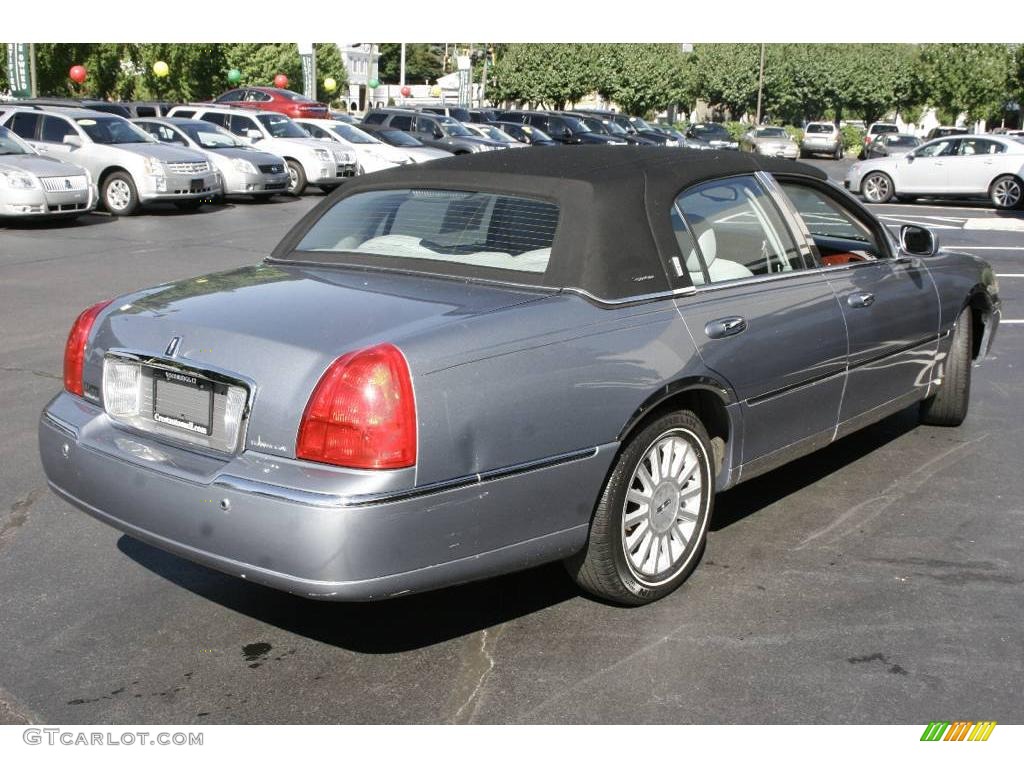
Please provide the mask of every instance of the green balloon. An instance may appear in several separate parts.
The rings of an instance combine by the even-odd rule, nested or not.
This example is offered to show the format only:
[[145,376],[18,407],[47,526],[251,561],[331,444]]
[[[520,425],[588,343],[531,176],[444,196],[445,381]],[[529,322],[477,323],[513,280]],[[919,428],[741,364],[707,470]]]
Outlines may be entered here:
[[372,89],[376,89],[380,84],[378,80],[377,79],[373,79],[368,82],[368,86]]
[[228,71],[227,76],[228,81],[233,84],[240,82],[241,78],[241,73],[237,68],[233,68]]

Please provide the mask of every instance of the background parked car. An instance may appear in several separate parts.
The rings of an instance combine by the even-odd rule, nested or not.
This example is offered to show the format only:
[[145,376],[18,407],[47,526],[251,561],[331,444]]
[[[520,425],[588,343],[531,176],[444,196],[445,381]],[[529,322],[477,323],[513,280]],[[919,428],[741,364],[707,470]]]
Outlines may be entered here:
[[948,136],[928,142],[903,155],[872,159],[852,164],[844,183],[851,192],[859,193],[870,203],[886,203],[895,198],[911,200],[918,196],[965,197],[987,197],[995,207],[1002,209],[1018,208],[1024,198],[1024,181],[1021,176],[1024,165],[1024,144],[1013,139],[990,135]]
[[476,123],[493,123],[498,121],[498,110],[493,108],[482,108],[478,109],[469,109],[469,122]]
[[88,109],[99,112],[113,114],[126,118],[133,117],[130,109],[122,103],[88,98],[77,99],[54,97],[38,97],[15,101],[15,105]]
[[494,124],[478,124],[471,123],[464,124],[467,129],[483,138],[503,144],[507,148],[526,148],[527,145],[517,140]]
[[177,117],[161,118],[143,118],[132,121],[161,143],[184,146],[203,153],[221,174],[224,195],[244,194],[259,199],[286,192],[290,180],[285,159],[273,154],[259,150],[242,141],[220,126],[201,120]]
[[423,111],[435,114],[447,116],[464,123],[472,122],[471,113],[468,109],[456,105],[434,104],[422,104],[415,107],[416,111]]
[[594,133],[580,120],[569,115],[554,114],[540,111],[508,110],[500,112],[499,116],[503,122],[514,122],[539,128],[551,139],[561,144],[577,145],[588,144],[624,144],[624,142],[607,135]]
[[723,124],[711,122],[712,123],[694,123],[685,132],[686,137],[703,143],[712,149],[738,150],[739,146],[738,142],[733,139],[728,129]]
[[578,110],[578,112],[599,117],[612,122],[624,131],[627,135],[644,139],[659,145],[668,146],[675,146],[674,140],[662,133],[654,129],[641,118],[617,112],[598,110]]
[[27,141],[41,153],[62,159],[87,169],[99,187],[100,197],[107,210],[116,215],[133,214],[142,204],[158,201],[173,202],[179,209],[193,209],[221,194],[220,176],[204,155],[190,149],[160,144],[128,120],[116,115],[89,110],[54,108],[48,109],[17,109],[4,116],[4,125]]
[[906,134],[887,133],[880,136],[868,146],[867,153],[868,160],[875,157],[897,156],[911,151],[922,144],[921,140],[912,135]]
[[924,140],[929,141],[938,138],[955,135],[965,135],[970,132],[967,127],[947,126],[937,126],[928,131]]
[[129,112],[132,118],[159,117],[163,117],[168,115],[171,109],[178,105],[176,102],[152,101],[137,101],[135,102],[120,102]]
[[9,129],[0,126],[0,217],[39,218],[74,218],[95,209],[97,199],[97,191],[89,172],[85,169],[54,157],[41,155]]
[[398,129],[374,124],[359,123],[357,127],[361,130],[406,154],[413,162],[420,163],[451,156],[453,153],[447,150],[427,146],[409,133]]
[[796,159],[800,152],[798,145],[792,137],[782,127],[770,126],[762,126],[751,130],[742,136],[739,143],[741,151],[752,152],[760,155],[782,157],[789,159]]
[[222,126],[243,141],[285,159],[290,178],[287,190],[290,194],[301,195],[309,185],[315,185],[328,192],[356,173],[356,161],[353,153],[312,138],[289,118],[279,113],[263,112],[202,104],[174,107],[170,116],[192,117]]
[[657,146],[659,142],[642,137],[637,133],[628,132],[612,120],[595,114],[583,112],[562,112],[558,114],[567,114],[579,120],[593,133],[606,136],[613,140],[613,143],[621,145],[623,144]]
[[428,146],[447,150],[455,154],[475,153],[506,148],[503,144],[484,139],[472,133],[454,118],[439,114],[400,109],[381,108],[368,111],[364,119],[364,123],[382,125],[411,133],[421,142]]
[[839,129],[833,122],[811,122],[805,126],[800,144],[800,157],[816,154],[827,154],[836,160],[842,159],[844,152],[843,136]]
[[357,164],[357,173],[364,174],[392,168],[411,162],[408,156],[389,146],[351,125],[330,120],[300,119],[295,123],[308,132],[313,138],[336,142],[355,153]]
[[870,144],[879,136],[888,133],[899,133],[898,127],[895,123],[881,122],[874,122],[868,126],[867,130],[864,137],[859,159],[865,159],[867,156],[867,150]]
[[274,111],[294,118],[301,117],[327,118],[329,112],[327,105],[290,90],[270,87],[247,87],[229,90],[215,99],[214,103],[221,105],[236,105],[251,109]]
[[501,121],[495,121],[493,124],[518,141],[531,146],[553,146],[559,144],[553,140],[542,130],[533,126],[515,122]]

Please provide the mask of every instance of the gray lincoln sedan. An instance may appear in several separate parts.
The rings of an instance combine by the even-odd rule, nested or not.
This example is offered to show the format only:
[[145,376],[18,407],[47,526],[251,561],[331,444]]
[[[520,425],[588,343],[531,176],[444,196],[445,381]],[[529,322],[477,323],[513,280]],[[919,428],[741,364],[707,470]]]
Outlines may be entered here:
[[259,265],[137,291],[87,308],[74,323],[65,347],[64,388],[45,408],[38,428],[42,462],[53,490],[78,508],[140,540],[245,579],[318,599],[373,600],[451,585],[560,559],[584,590],[622,604],[646,603],[670,593],[694,569],[703,551],[716,493],[780,466],[901,409],[917,407],[924,423],[957,426],[967,415],[972,365],[992,347],[1001,305],[991,267],[973,256],[940,249],[929,230],[907,225],[895,238],[872,214],[812,166],[748,154],[641,147],[573,147],[534,152],[485,153],[361,176],[322,200]]

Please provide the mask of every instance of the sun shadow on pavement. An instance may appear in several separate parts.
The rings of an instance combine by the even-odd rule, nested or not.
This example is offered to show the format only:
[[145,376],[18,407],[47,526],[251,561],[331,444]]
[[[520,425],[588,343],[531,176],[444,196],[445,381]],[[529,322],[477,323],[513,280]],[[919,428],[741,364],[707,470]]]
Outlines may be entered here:
[[714,513],[710,526],[711,531],[720,530],[780,500],[809,486],[920,426],[919,409],[916,404],[838,441],[827,447],[766,474],[743,483],[734,489],[719,494],[716,499]]
[[555,563],[514,574],[437,591],[371,603],[345,603],[312,601],[238,579],[179,558],[125,535],[118,540],[118,549],[146,569],[192,592],[229,609],[287,631],[347,650],[370,654],[391,654],[422,648],[482,630],[542,610],[579,595],[578,590],[559,564]]

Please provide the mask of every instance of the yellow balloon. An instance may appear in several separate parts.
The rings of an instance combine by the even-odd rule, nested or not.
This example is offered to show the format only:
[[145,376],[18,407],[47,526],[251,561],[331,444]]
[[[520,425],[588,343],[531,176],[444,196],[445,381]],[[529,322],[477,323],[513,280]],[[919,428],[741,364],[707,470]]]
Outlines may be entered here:
[[166,62],[162,61],[156,61],[153,66],[153,71],[154,75],[160,78],[166,77],[169,73],[169,68]]
[[329,77],[324,80],[324,88],[327,92],[331,92],[335,91],[337,87],[337,83],[335,79]]
[[441,89],[438,85],[431,88],[430,93],[432,97],[437,97],[441,95]]

